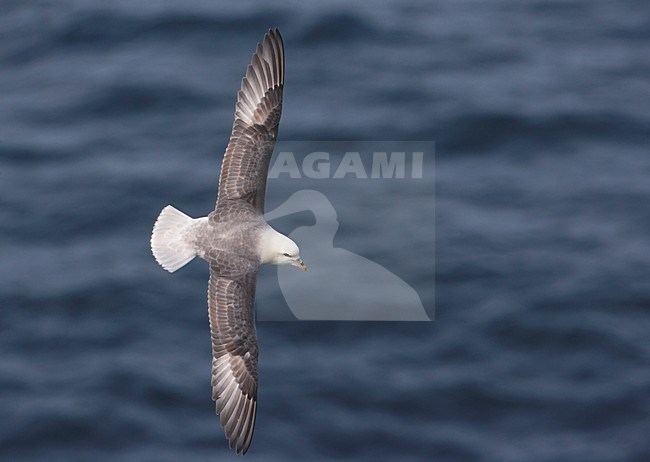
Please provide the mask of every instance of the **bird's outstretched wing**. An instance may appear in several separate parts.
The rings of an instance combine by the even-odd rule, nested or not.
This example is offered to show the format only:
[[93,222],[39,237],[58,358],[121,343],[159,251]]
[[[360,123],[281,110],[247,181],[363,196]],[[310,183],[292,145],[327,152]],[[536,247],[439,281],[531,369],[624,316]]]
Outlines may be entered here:
[[217,206],[226,201],[242,200],[253,206],[259,213],[263,214],[267,174],[278,130],[282,107],[282,99],[284,80],[284,46],[278,29],[274,29],[265,34],[262,44],[258,44],[241,85],[236,105],[235,116],[231,137],[224,156],[219,182]]
[[211,266],[208,290],[208,303],[212,345],[212,397],[216,402],[216,411],[220,416],[220,422],[231,447],[238,453],[246,453],[251,442],[255,424],[257,404],[258,370],[258,350],[254,314],[254,302],[257,270],[234,279],[220,276],[218,268]]

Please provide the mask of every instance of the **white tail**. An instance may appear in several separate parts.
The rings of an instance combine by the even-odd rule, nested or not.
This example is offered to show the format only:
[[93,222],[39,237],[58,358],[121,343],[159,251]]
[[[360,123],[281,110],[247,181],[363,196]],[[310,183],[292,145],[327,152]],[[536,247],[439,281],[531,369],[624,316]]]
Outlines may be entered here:
[[192,225],[195,220],[181,212],[169,204],[163,209],[158,217],[153,229],[151,239],[151,246],[152,252],[157,262],[165,269],[170,272],[173,272],[184,266],[196,256],[196,250],[193,244],[186,239],[191,235],[189,232]]

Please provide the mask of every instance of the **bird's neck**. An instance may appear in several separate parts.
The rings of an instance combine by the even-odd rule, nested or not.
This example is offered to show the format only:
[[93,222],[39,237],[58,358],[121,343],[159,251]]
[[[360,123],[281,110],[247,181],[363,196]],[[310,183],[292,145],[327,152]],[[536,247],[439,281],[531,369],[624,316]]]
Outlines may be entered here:
[[260,264],[275,264],[278,254],[278,249],[281,242],[286,239],[286,237],[269,226],[268,226],[260,233],[258,245],[258,253],[260,261]]

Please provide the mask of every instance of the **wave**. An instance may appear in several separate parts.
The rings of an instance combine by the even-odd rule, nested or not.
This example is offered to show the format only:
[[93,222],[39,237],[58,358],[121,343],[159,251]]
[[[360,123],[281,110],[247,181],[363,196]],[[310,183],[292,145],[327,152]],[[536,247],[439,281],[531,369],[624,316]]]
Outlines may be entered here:
[[[566,142],[585,140],[614,140],[618,143],[625,142],[633,143],[647,140],[647,125],[637,118],[615,113],[561,113],[542,116],[525,116],[512,113],[493,113],[477,112],[458,115],[431,129],[429,133],[437,143],[437,154],[473,152],[471,153],[490,152],[497,148],[508,147],[535,146],[536,151],[540,147],[547,147]],[[419,133],[420,138],[425,133]]]
[[151,39],[173,41],[195,38],[206,39],[211,43],[215,43],[217,38],[247,31],[259,38],[261,31],[277,25],[285,17],[281,12],[274,10],[258,10],[245,15],[218,16],[187,12],[165,12],[157,15],[137,16],[116,11],[100,10],[93,10],[86,12],[67,15],[64,21],[51,27],[34,26],[31,30],[23,30],[22,36],[13,42],[5,45],[11,49],[0,54],[1,60],[8,64],[21,64],[56,53],[71,52],[86,49],[97,53],[138,41]]

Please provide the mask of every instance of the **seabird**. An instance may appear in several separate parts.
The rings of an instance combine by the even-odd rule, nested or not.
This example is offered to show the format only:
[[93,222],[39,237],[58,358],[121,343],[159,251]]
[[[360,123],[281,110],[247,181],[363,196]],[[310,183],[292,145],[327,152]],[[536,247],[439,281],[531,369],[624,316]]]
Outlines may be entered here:
[[301,259],[298,246],[290,239],[271,228],[264,219],[264,201],[268,169],[278,131],[281,114],[285,66],[283,41],[277,28],[265,34],[262,44],[258,44],[242,81],[235,109],[235,118],[230,139],[223,158],[215,210],[205,217],[193,219],[169,205],[162,210],[153,228],[150,247],[156,260],[168,272],[174,272],[197,256],[209,262],[208,306],[212,345],[212,398],[230,446],[238,453],[246,453],[250,445],[256,421],[258,377],[258,345],[256,335],[254,303],[258,269],[261,264],[293,265],[304,271],[306,267]]

